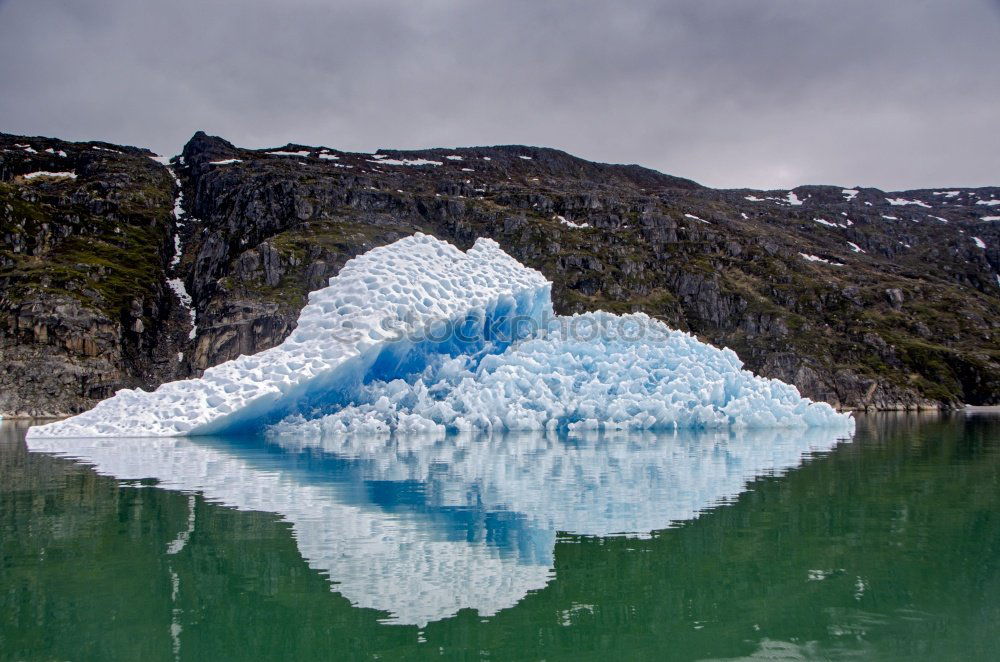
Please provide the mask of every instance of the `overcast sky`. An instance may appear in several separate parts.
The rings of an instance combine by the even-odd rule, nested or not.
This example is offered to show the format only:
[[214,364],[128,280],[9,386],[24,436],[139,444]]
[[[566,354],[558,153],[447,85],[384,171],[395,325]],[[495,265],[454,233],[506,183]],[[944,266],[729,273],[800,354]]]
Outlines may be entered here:
[[0,131],[135,144],[172,156],[197,129],[224,136],[240,146],[259,147],[295,142],[355,150],[520,143],[556,147],[593,160],[641,164],[718,187],[784,188],[807,183],[878,186],[887,189],[958,185],[1000,185],[1000,0],[688,0],[482,0],[0,0]]

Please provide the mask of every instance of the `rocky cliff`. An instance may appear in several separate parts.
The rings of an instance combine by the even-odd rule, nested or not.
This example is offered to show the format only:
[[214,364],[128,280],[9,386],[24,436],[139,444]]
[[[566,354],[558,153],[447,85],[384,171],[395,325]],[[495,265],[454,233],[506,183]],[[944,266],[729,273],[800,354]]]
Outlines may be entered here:
[[640,167],[591,163],[556,150],[518,146],[348,153],[329,148],[295,145],[252,151],[198,132],[169,166],[141,148],[0,135],[0,413],[55,414],[83,410],[122,386],[151,386],[278,343],[290,332],[309,291],[321,287],[350,257],[419,230],[467,247],[478,236],[494,237],[508,252],[552,279],[557,312],[641,310],[737,352],[752,370],[796,384],[804,394],[843,407],[931,407],[1000,401],[1000,188],[884,192],[876,189],[805,185],[790,191],[716,190]]

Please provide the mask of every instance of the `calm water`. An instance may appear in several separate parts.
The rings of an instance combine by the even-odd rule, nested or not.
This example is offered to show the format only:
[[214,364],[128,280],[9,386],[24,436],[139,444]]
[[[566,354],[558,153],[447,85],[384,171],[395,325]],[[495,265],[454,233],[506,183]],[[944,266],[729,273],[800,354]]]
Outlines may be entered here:
[[989,415],[938,417],[864,416],[850,442],[828,433],[778,433],[559,438],[349,440],[338,442],[302,438],[96,441],[26,447],[21,426],[0,425],[0,659],[59,660],[394,659],[813,659],[988,660],[1000,652],[1000,418]]

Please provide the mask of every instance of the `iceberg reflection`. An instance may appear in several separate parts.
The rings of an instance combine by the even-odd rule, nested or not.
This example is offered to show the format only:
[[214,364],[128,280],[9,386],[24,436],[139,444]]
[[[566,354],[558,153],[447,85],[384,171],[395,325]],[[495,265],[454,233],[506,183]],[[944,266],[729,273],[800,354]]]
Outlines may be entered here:
[[850,433],[844,428],[807,428],[608,435],[572,438],[534,434],[500,436],[382,437],[159,438],[107,439],[32,438],[27,441],[30,450],[61,455],[91,465],[99,473],[123,480],[156,479],[160,488],[201,492],[206,499],[237,509],[273,512],[290,522],[298,548],[311,567],[329,577],[335,590],[356,605],[388,612],[390,622],[423,625],[471,607],[484,617],[511,606],[552,579],[556,532],[600,536],[616,534],[643,535],[698,516],[700,512],[736,498],[753,478],[779,473],[801,464],[812,453],[828,451]]

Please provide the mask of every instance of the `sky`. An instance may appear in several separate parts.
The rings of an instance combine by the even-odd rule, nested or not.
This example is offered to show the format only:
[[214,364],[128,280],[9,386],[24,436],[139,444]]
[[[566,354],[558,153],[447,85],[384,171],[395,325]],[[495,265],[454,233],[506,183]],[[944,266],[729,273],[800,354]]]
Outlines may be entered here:
[[173,156],[199,128],[245,147],[277,146],[292,142],[356,151],[503,144],[550,146],[596,161],[639,164],[716,187],[787,188],[803,184],[863,185],[892,190],[926,187],[1000,185],[1000,0],[485,0],[0,0],[0,132],[139,145]]

